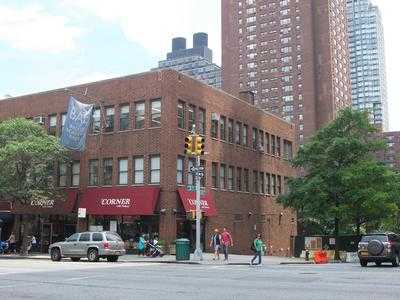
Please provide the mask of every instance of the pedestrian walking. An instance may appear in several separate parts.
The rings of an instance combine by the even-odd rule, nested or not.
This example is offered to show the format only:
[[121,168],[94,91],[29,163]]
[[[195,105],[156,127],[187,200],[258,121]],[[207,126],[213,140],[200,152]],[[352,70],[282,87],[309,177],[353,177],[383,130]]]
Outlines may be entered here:
[[10,253],[15,253],[16,251],[16,239],[14,234],[13,231],[10,235],[8,240],[6,241],[9,243],[9,247]]
[[214,256],[213,260],[218,260],[220,259],[219,255],[221,244],[221,234],[220,234],[218,229],[216,229],[215,228],[214,233],[211,238],[210,245],[214,252]]
[[[262,265],[262,253],[263,243],[261,239],[261,234],[258,234],[256,238],[254,239],[253,243],[252,248],[255,253],[254,257],[253,258],[250,263],[250,265]],[[254,264],[254,260],[255,261],[258,256],[258,263],[256,264]]]
[[226,228],[223,228],[223,232],[221,234],[221,243],[225,259],[224,257],[225,262],[226,261],[228,260],[228,256],[229,248],[233,246],[233,240],[231,235],[227,230]]
[[144,235],[140,235],[142,236],[139,236],[139,239],[137,247],[138,251],[138,255],[140,256],[143,255],[144,257],[145,248],[146,240],[145,242]]

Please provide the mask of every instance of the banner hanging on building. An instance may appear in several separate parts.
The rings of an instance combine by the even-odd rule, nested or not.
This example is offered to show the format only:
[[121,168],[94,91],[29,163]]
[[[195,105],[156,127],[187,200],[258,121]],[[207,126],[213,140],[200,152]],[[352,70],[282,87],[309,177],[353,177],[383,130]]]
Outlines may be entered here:
[[73,97],[71,96],[69,100],[67,116],[63,128],[60,143],[68,149],[78,151],[83,151],[85,147],[87,131],[90,124],[92,114],[93,106],[92,104],[85,104],[78,101]]

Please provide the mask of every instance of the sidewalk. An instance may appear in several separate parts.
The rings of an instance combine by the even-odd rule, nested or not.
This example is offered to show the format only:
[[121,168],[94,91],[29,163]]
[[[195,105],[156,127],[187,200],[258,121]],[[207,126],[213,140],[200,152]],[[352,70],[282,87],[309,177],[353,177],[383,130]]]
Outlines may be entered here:
[[[133,262],[160,263],[183,264],[191,264],[214,265],[248,265],[253,256],[247,255],[237,255],[233,254],[229,255],[229,262],[224,261],[222,255],[220,260],[213,260],[213,254],[209,253],[203,253],[203,261],[194,260],[192,253],[189,261],[176,261],[176,257],[173,255],[166,255],[162,257],[153,258],[134,255],[131,254],[125,255],[119,258],[119,262],[128,262],[135,263]],[[262,256],[263,264],[271,265],[288,264],[301,264],[308,263],[303,260],[305,259],[295,258],[282,257],[268,256]],[[21,259],[44,260],[50,260],[50,256],[45,254],[33,254],[28,256],[12,255],[0,255],[0,259]]]

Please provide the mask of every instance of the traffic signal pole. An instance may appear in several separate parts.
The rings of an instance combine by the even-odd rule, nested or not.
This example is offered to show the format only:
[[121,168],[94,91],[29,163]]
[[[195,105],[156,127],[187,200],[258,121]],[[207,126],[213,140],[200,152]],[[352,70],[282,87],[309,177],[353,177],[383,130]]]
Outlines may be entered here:
[[201,246],[200,242],[201,234],[201,222],[200,224],[201,216],[201,209],[200,188],[200,176],[199,172],[200,164],[200,157],[198,154],[196,157],[196,168],[197,170],[195,178],[196,182],[196,235],[196,248],[194,253],[194,257],[199,260],[203,260],[203,258]]

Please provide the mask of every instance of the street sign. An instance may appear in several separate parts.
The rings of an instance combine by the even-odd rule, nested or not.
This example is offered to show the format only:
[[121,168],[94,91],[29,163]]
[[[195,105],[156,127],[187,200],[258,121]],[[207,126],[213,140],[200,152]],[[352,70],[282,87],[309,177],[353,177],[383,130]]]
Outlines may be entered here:
[[78,208],[78,218],[86,218],[86,208]]

